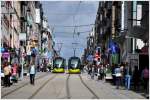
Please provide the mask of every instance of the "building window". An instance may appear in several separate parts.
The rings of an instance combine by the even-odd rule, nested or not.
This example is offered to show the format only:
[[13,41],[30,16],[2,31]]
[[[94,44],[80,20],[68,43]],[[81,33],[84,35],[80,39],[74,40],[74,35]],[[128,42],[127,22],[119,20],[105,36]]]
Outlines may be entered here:
[[121,12],[121,31],[124,31],[124,1],[122,1],[122,5]]
[[133,1],[133,26],[136,26],[137,20],[137,1]]
[[137,1],[134,1],[133,4],[133,26],[141,26],[141,22],[142,14],[142,5],[141,4],[137,4]]
[[141,26],[141,22],[142,14],[142,5],[137,5],[137,26]]

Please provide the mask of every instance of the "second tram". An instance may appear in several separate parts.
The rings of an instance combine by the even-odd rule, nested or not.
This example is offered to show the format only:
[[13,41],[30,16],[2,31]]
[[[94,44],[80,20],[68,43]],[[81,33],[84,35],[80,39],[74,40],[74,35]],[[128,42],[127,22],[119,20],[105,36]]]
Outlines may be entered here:
[[68,64],[68,72],[71,73],[80,73],[81,71],[81,61],[79,57],[71,57],[70,59],[69,57]]

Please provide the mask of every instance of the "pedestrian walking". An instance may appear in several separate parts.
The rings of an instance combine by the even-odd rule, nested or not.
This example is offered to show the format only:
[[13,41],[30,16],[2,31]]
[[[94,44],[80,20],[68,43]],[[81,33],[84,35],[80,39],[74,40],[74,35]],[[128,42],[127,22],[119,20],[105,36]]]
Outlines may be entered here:
[[34,85],[35,76],[36,72],[35,64],[32,62],[30,65],[29,69],[30,77],[30,84]]
[[91,79],[94,79],[95,71],[94,69],[95,65],[92,65],[91,72]]
[[88,74],[91,75],[92,69],[92,64],[89,63],[88,66]]
[[100,67],[101,65],[99,63],[98,67],[97,71],[98,69],[98,80],[100,80]]
[[4,65],[4,86],[7,87],[7,86],[10,87],[10,82],[11,70],[8,66],[8,62],[7,61]]
[[21,78],[21,73],[22,67],[21,69],[21,64],[19,64],[18,67],[18,78]]
[[43,62],[40,67],[40,71],[43,72],[43,65],[44,67]]
[[124,70],[125,78],[125,88],[129,90],[130,88],[131,83],[130,85],[131,82],[131,73],[129,73],[129,67],[127,62],[126,62]]
[[95,73],[96,61],[93,61],[93,64],[91,70],[92,71],[91,74],[91,79],[95,79],[94,78]]
[[106,64],[104,67],[104,80],[106,78],[107,66]]
[[49,63],[47,67],[48,67],[48,71],[51,72],[51,63]]
[[144,82],[144,89],[146,94],[148,94],[149,90],[149,71],[148,67],[145,67],[142,72],[142,78]]
[[114,85],[116,85],[116,80],[115,69],[115,65],[116,64],[112,63],[112,67],[110,68],[112,68],[111,72],[112,70],[111,74],[112,72],[113,84]]
[[104,76],[104,68],[102,64],[101,63],[100,70],[100,79],[103,80]]
[[119,89],[121,78],[121,70],[119,65],[115,64],[116,68],[115,69],[116,81],[116,87],[117,85],[116,89]]
[[122,61],[120,65],[121,75],[121,86],[124,86],[124,82],[125,78],[124,72],[125,70],[124,69],[124,65]]
[[133,78],[134,89],[135,91],[139,90],[139,84],[140,78],[139,80],[140,76],[139,71],[137,66],[134,67]]

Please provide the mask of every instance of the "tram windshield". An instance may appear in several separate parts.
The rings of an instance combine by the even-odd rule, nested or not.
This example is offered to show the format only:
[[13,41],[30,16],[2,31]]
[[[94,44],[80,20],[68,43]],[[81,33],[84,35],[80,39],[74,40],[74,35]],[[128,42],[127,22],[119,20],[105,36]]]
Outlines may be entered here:
[[61,59],[57,59],[55,62],[55,66],[59,68],[60,68],[63,62],[63,60]]
[[78,59],[72,59],[71,61],[71,65],[73,68],[77,68],[78,63]]

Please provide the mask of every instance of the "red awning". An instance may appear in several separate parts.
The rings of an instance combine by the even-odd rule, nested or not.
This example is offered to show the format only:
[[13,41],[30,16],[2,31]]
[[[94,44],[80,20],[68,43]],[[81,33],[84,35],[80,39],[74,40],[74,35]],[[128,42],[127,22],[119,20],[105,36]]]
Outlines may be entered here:
[[148,53],[148,46],[145,46],[141,49],[142,53]]

